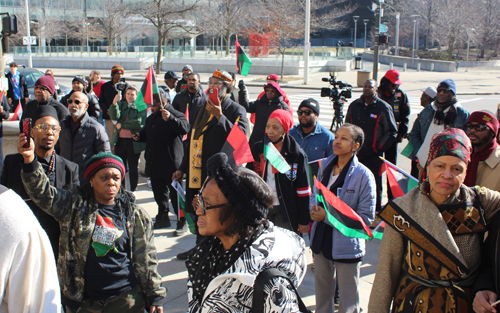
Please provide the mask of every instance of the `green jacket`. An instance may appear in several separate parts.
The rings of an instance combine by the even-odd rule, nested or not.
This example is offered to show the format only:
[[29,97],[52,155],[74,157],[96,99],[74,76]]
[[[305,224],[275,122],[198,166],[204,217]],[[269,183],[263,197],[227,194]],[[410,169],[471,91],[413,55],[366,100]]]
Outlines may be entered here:
[[[62,304],[77,309],[83,300],[85,292],[85,273],[86,261],[96,221],[98,204],[94,199],[93,192],[80,188],[69,191],[56,188],[50,185],[49,180],[37,160],[28,164],[23,164],[21,175],[22,180],[31,199],[43,210],[52,216],[59,222],[61,230],[57,266],[60,285],[62,293]],[[154,241],[153,224],[151,218],[140,206],[136,205],[134,196],[128,192],[118,194],[115,200],[121,210],[125,215],[127,228],[130,239],[131,260],[135,276],[140,285],[145,298],[147,309],[151,305],[162,305],[166,296],[166,288],[161,287],[162,278],[157,271],[158,263]]]
[[[121,124],[121,129],[115,129],[113,137],[110,141],[111,147],[117,143],[119,137],[119,133],[122,128],[132,130],[138,133],[144,127],[147,116],[147,110],[138,111],[136,105],[129,106],[128,102],[121,100],[115,105],[111,105],[108,112],[111,120],[114,120]],[[145,150],[145,143],[133,141],[134,153],[139,153]],[[128,114],[129,119],[125,120]]]

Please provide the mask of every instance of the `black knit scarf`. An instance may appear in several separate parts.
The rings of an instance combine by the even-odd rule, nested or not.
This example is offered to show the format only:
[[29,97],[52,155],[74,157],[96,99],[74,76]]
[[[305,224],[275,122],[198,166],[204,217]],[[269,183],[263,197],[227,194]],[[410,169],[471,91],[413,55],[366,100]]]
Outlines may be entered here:
[[206,288],[213,279],[231,267],[236,261],[257,238],[268,228],[269,224],[266,222],[257,226],[254,231],[245,236],[240,238],[230,249],[225,250],[221,241],[215,236],[206,237],[194,248],[186,262],[186,266],[188,273],[188,279],[191,281],[193,289],[193,299],[196,303],[195,311],[199,311],[200,307]]
[[[450,102],[446,103],[441,103],[437,101],[436,99],[434,103],[437,110],[434,116],[434,123],[438,125],[449,125],[455,120],[456,114],[456,109],[453,104],[458,103],[456,99],[452,99]],[[448,108],[450,109],[448,111],[445,116],[444,111]]]

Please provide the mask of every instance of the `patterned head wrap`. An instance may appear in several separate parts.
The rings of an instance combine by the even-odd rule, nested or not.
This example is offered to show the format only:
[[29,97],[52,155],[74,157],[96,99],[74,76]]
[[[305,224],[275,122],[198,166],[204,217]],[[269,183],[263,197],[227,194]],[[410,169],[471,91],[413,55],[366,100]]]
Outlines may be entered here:
[[455,128],[450,128],[439,132],[434,135],[431,142],[429,151],[427,165],[433,160],[441,156],[453,156],[457,157],[463,161],[467,164],[470,162],[472,150],[471,141],[463,130]]
[[219,79],[223,81],[231,83],[232,81],[232,76],[227,71],[216,69],[213,74],[212,77]]

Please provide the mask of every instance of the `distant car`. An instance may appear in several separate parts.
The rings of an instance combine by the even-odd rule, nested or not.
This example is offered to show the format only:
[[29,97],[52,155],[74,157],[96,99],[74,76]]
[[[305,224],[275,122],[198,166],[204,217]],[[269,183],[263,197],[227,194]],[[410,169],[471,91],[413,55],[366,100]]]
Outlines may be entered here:
[[[40,77],[44,75],[44,73],[36,69],[28,68],[23,65],[19,65],[18,70],[25,78],[28,89],[29,95],[30,100],[35,99],[34,94],[34,86],[36,82]],[[57,92],[57,98],[60,99],[70,92],[72,89],[65,86],[59,84],[59,89]],[[6,66],[5,73],[6,74],[10,72],[10,68]]]

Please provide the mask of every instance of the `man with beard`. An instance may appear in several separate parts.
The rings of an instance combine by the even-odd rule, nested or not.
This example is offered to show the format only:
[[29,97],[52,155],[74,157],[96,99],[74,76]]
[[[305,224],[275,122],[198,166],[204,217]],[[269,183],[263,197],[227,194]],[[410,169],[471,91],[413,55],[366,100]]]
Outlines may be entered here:
[[478,185],[500,192],[500,148],[496,140],[499,126],[499,122],[493,114],[485,111],[476,111],[471,114],[465,125],[465,130],[472,143],[473,151],[470,162],[467,169],[467,175],[464,184],[470,187]]
[[190,65],[185,65],[182,69],[182,77],[177,83],[175,90],[178,94],[184,91],[188,88],[187,86],[187,82],[189,74],[193,73],[193,67]]
[[255,113],[255,125],[250,136],[249,141],[250,148],[257,142],[264,140],[266,126],[270,115],[277,109],[282,109],[291,113],[288,105],[283,100],[283,95],[284,93],[276,82],[268,82],[264,87],[265,95],[261,98],[255,101],[249,102],[247,89],[242,79],[239,83],[239,103],[246,109],[248,113]]
[[200,78],[199,74],[195,73],[189,73],[187,79],[187,89],[179,94],[176,95],[172,104],[174,108],[178,111],[182,112],[186,117],[191,126],[191,128],[194,123],[197,115],[201,107],[205,105],[206,101],[206,97],[200,84]]
[[433,135],[440,131],[449,128],[457,128],[464,129],[465,125],[470,113],[460,105],[456,98],[456,83],[451,79],[447,79],[438,84],[436,100],[421,111],[414,123],[410,136],[414,152],[418,159],[419,179],[421,176],[426,163],[430,145]]
[[[189,132],[190,127],[183,113],[176,110],[171,105],[166,99],[166,95],[160,91],[160,98],[155,96],[153,100],[152,113],[146,120],[144,128],[139,132],[132,135],[133,140],[146,143],[145,154],[146,166],[145,168],[146,176],[150,177],[154,198],[158,206],[158,213],[155,220],[154,228],[158,229],[170,227],[171,223],[168,215],[169,209],[169,195],[174,212],[178,213],[178,204],[177,193],[171,184],[172,182],[172,174],[180,167],[184,153],[184,148],[182,142],[182,137]],[[185,233],[187,229],[186,221],[183,217],[178,220],[176,229],[174,235],[179,236]]]
[[333,141],[335,140],[335,136],[328,130],[319,124],[317,120],[319,116],[320,108],[319,102],[311,98],[309,98],[302,101],[297,111],[299,124],[290,129],[289,133],[297,142],[305,152],[310,162],[329,157],[334,154],[333,151]]
[[379,173],[382,162],[380,158],[396,139],[397,133],[397,127],[391,107],[377,96],[377,90],[376,81],[372,79],[368,79],[363,86],[363,93],[360,98],[352,102],[349,106],[345,119],[346,122],[356,125],[362,128],[365,135],[365,142],[357,154],[359,161],[371,170],[375,178],[377,187],[377,193],[376,212],[379,212],[381,208],[381,194],[382,190],[381,177]]
[[[195,119],[191,130],[186,141],[184,157],[179,168],[173,175],[172,180],[180,180],[186,172],[186,212],[194,216],[195,212],[192,204],[193,200],[200,190],[204,181],[207,177],[207,160],[215,154],[220,152],[233,125],[238,121],[238,126],[245,134],[248,126],[245,109],[241,106],[230,99],[230,95],[232,91],[232,77],[228,72],[216,69],[209,81],[209,87],[218,88],[218,103],[214,103],[209,99],[200,109]],[[186,260],[189,254],[189,251],[178,254],[177,258],[181,260]],[[197,235],[197,244],[201,241],[202,237]]]
[[93,85],[93,91],[94,93],[97,97],[99,99],[101,91],[101,88],[105,81],[101,79],[101,75],[99,70],[92,70],[89,76],[89,78]]
[[[408,137],[408,126],[410,111],[409,101],[407,95],[402,91],[400,87],[402,83],[400,79],[400,73],[396,69],[387,71],[385,75],[381,79],[378,90],[378,94],[381,99],[390,105],[394,115],[398,131],[396,139],[384,154],[386,160],[394,164],[397,164],[398,143],[401,143],[403,139]],[[394,199],[388,182],[388,187],[387,192],[389,200]]]
[[[48,177],[51,185],[57,188],[71,190],[79,185],[79,174],[78,165],[56,154],[54,147],[58,140],[61,129],[56,110],[50,106],[41,106],[36,109],[31,134],[33,139],[35,158],[39,161]],[[20,174],[23,161],[23,156],[18,153],[5,156],[5,167],[1,179],[1,184],[15,191],[20,197],[24,199],[49,237],[56,259],[58,254],[60,228],[58,223],[54,218],[43,211],[30,199],[23,185]],[[18,136],[24,136],[23,133]]]
[[60,155],[78,164],[80,168],[79,175],[80,185],[84,185],[87,182],[84,177],[84,169],[87,162],[93,155],[103,152],[111,153],[109,139],[103,126],[93,118],[90,118],[87,112],[88,104],[88,97],[84,93],[75,91],[68,100],[69,117],[61,123],[60,144]]
[[23,119],[28,118],[33,119],[35,114],[36,109],[40,106],[45,105],[53,106],[56,110],[59,121],[63,120],[67,117],[68,113],[68,109],[54,98],[53,96],[55,92],[55,82],[53,77],[50,73],[44,75],[37,80],[34,87],[35,100],[28,102],[23,110],[23,114],[20,120],[19,127],[20,125],[20,131],[22,131],[22,125]]
[[88,111],[89,116],[94,117],[92,118],[98,119],[100,114],[100,107],[98,101],[85,90],[86,80],[85,82],[85,77],[81,76],[75,76],[72,82],[72,91],[68,94],[62,98],[60,102],[66,107],[68,107],[68,100],[75,91],[82,92],[86,94],[88,98],[88,102],[89,106]]

